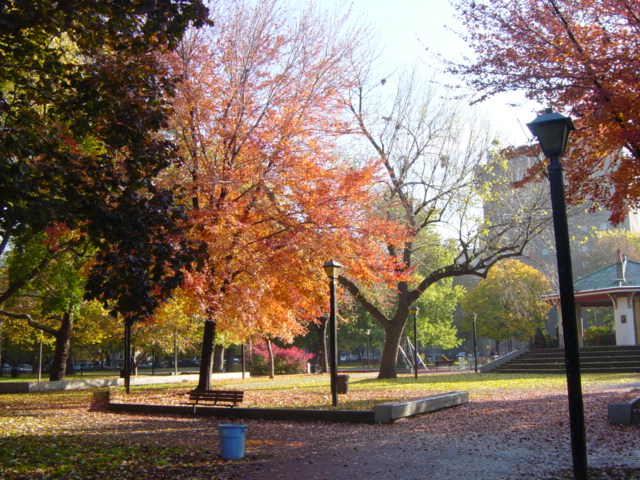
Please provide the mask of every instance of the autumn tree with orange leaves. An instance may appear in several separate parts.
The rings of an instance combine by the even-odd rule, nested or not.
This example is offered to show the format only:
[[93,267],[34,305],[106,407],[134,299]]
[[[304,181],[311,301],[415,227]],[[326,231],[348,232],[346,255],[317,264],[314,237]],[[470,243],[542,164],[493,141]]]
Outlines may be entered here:
[[162,180],[179,187],[190,212],[192,239],[202,242],[208,253],[203,270],[188,274],[184,287],[199,303],[205,322],[199,389],[209,389],[213,347],[216,331],[226,331],[239,342],[255,336],[290,340],[327,308],[326,279],[320,265],[332,257],[339,258],[353,276],[366,283],[368,279],[394,276],[395,260],[380,255],[379,244],[394,244],[402,233],[392,223],[370,215],[379,195],[380,168],[376,162],[355,165],[336,154],[338,137],[349,130],[340,99],[354,85],[349,69],[368,35],[348,22],[348,13],[322,14],[311,6],[299,11],[287,10],[280,1],[272,0],[264,2],[220,1],[210,7],[215,27],[192,32],[169,61],[172,70],[183,77],[176,102],[172,128],[187,161]]
[[[638,120],[640,78],[637,73],[640,68],[640,4],[633,0],[455,0],[454,6],[467,30],[461,34],[477,55],[466,64],[453,66],[451,71],[464,77],[476,92],[478,101],[506,91],[524,91],[528,97],[572,116],[578,130],[571,137],[570,151],[564,158],[568,196],[575,204],[587,199],[611,211],[610,221],[617,224],[624,220],[628,210],[640,207],[640,124]],[[542,175],[544,169],[539,165],[534,173]]]

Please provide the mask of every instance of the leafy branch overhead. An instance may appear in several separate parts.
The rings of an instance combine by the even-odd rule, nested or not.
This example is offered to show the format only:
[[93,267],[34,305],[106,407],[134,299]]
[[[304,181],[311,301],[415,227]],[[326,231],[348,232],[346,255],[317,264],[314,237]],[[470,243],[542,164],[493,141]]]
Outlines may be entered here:
[[[57,224],[86,238],[98,251],[88,287],[89,295],[109,303],[114,310],[126,316],[148,315],[156,306],[158,297],[165,296],[180,280],[180,268],[192,262],[191,249],[181,237],[181,212],[175,205],[170,191],[153,185],[159,172],[180,160],[174,145],[159,132],[167,126],[169,107],[166,99],[172,94],[176,81],[158,62],[156,53],[174,48],[187,26],[207,23],[207,10],[199,0],[180,2],[164,0],[151,4],[143,1],[90,2],[75,0],[63,2],[5,2],[0,9],[0,57],[4,60],[0,74],[0,136],[1,140],[0,187],[2,206],[0,213],[0,243],[3,252],[11,242],[18,244]],[[33,278],[44,265],[36,266],[29,278]]]
[[[450,72],[463,77],[476,93],[476,100],[480,101],[502,92],[515,91],[525,92],[527,97],[571,115],[577,127],[564,160],[569,198],[577,204],[589,198],[611,212],[610,220],[617,224],[623,221],[629,209],[636,209],[640,204],[639,184],[640,128],[637,121],[639,80],[637,75],[640,38],[637,33],[640,26],[640,6],[638,2],[625,0],[573,1],[545,0],[455,0],[454,7],[466,30],[460,34],[476,55],[466,63],[450,66]],[[539,167],[530,174],[541,175]]]

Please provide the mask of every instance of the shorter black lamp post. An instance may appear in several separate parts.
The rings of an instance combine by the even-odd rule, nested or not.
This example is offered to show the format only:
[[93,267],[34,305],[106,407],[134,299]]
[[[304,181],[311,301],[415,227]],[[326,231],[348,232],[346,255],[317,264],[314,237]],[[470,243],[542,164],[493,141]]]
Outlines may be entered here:
[[565,153],[569,132],[575,129],[571,119],[549,109],[527,125],[531,131],[537,138],[544,154],[549,160],[548,170],[555,237],[563,331],[565,340],[565,356],[571,436],[574,477],[577,480],[587,480],[587,458],[583,400],[582,395],[576,313],[568,227],[562,169],[560,157]]
[[414,378],[418,379],[418,355],[417,332],[417,314],[419,311],[419,307],[415,305],[410,308],[411,313],[413,314],[414,320],[413,326],[414,346]]
[[337,366],[337,342],[336,309],[336,295],[335,280],[338,278],[342,265],[334,260],[331,260],[323,265],[325,272],[330,280],[330,312],[329,325],[330,377],[332,400],[332,405],[335,407],[338,403],[338,398],[337,389],[338,385]]
[[369,352],[370,350],[370,336],[371,330],[369,329],[368,328],[365,332],[365,333],[367,337],[366,359],[366,364],[368,368],[370,364]]
[[130,392],[130,381],[132,364],[131,359],[131,330],[133,323],[133,319],[127,317],[124,322],[125,322],[124,347],[124,375],[125,389],[127,394],[131,393]]
[[473,312],[472,316],[473,326],[473,343],[474,355],[475,373],[478,373],[478,361],[477,338],[476,334],[477,330],[476,331],[477,314]]
[[39,336],[38,334],[39,344],[38,365],[38,382],[40,382],[42,378],[41,374],[42,372],[42,368],[43,338],[42,340],[43,331],[39,329]]

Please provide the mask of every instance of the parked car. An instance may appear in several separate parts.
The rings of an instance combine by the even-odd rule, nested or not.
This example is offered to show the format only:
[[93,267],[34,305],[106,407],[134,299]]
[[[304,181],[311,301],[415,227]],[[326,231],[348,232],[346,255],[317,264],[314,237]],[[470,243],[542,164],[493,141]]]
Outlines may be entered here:
[[31,373],[33,372],[33,368],[31,365],[27,364],[19,364],[17,367],[17,371],[20,373]]
[[178,366],[181,367],[198,367],[201,365],[195,360],[179,360],[178,362]]
[[83,361],[75,363],[74,368],[75,371],[88,371],[96,369],[96,365],[92,362],[86,361]]

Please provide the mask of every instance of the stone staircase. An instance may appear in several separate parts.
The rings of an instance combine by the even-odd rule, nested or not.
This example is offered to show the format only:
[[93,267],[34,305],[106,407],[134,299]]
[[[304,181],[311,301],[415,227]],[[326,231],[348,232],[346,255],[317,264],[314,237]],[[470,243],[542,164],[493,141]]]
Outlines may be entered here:
[[[640,373],[640,346],[606,346],[604,347],[585,347],[580,349],[580,364],[582,373]],[[492,370],[498,373],[538,373],[542,374],[565,373],[565,367],[564,348],[556,349],[532,350]]]

